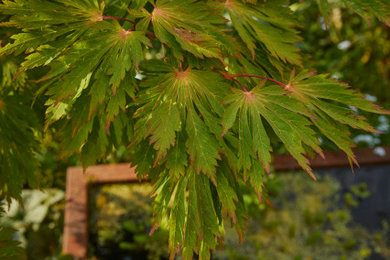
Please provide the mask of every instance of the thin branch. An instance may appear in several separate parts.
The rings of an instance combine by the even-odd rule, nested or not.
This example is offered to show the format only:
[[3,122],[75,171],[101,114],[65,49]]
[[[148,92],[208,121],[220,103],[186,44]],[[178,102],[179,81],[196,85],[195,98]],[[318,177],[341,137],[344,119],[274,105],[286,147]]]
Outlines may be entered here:
[[110,19],[121,20],[126,21],[134,25],[137,25],[137,23],[128,19],[120,17],[110,16],[102,16],[103,19]]
[[234,78],[235,77],[250,77],[261,78],[275,83],[284,87],[287,87],[287,85],[283,83],[273,79],[267,77],[255,75],[241,74],[230,74],[229,76]]

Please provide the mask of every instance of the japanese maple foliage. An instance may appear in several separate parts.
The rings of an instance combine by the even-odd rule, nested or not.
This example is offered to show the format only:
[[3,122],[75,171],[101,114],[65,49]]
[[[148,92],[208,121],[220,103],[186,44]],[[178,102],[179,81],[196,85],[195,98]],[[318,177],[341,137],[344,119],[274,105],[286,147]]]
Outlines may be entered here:
[[[15,81],[42,66],[45,73],[35,81],[34,96],[45,95],[46,131],[55,125],[63,139],[64,154],[79,153],[85,169],[124,143],[133,154],[131,164],[137,166],[136,171],[140,178],[148,177],[154,185],[155,230],[165,218],[169,229],[169,247],[172,259],[180,251],[184,259],[192,259],[194,251],[202,259],[210,259],[210,253],[223,239],[225,221],[232,222],[242,240],[247,219],[241,189],[242,185],[251,185],[259,198],[263,197],[263,182],[271,168],[273,146],[282,145],[315,180],[307,154],[322,153],[319,137],[326,137],[346,153],[351,162],[356,162],[351,149],[353,142],[349,137],[348,127],[376,132],[359,114],[360,110],[376,113],[388,113],[367,100],[348,86],[323,75],[308,72],[296,43],[302,40],[296,20],[287,0],[258,1],[220,0],[125,0],[121,1],[107,0],[16,0],[1,2],[0,12],[8,17],[1,26],[18,28],[0,50],[1,55],[18,55],[24,58],[12,75]],[[26,117],[13,99],[15,95],[4,88],[0,92],[0,161],[34,160],[35,138],[31,129],[37,124],[34,119],[20,124],[21,118]],[[4,198],[16,197],[26,179],[25,172],[36,167],[32,163],[19,167],[1,163],[0,190]],[[366,18],[374,16],[386,22],[390,13],[389,3],[384,0],[346,0],[341,2]],[[318,1],[326,21],[331,8],[327,1]],[[11,135],[4,135],[19,126],[19,142]],[[31,149],[18,152],[24,144],[30,145]]]

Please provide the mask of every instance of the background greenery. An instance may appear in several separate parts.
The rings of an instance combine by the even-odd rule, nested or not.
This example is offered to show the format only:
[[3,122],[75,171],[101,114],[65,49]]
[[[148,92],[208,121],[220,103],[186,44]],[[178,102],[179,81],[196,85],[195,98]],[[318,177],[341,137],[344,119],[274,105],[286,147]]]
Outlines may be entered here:
[[[240,243],[235,230],[227,228],[226,232],[224,248],[213,253],[213,259],[278,259],[282,260],[287,259],[301,260],[308,259],[329,260],[352,259],[357,260],[370,258],[374,253],[386,259],[390,257],[390,241],[388,237],[389,227],[387,222],[383,222],[383,229],[379,231],[370,231],[354,222],[351,213],[351,208],[359,206],[361,200],[371,195],[364,183],[360,183],[351,187],[347,192],[342,192],[339,181],[327,175],[320,175],[318,182],[314,182],[301,172],[272,175],[268,182],[269,193],[273,206],[267,206],[259,203],[258,198],[248,190],[244,198],[246,205],[250,213],[250,217],[244,242]],[[146,184],[118,184],[98,186],[91,190],[90,195],[91,214],[90,227],[92,240],[90,242],[90,258],[107,259],[168,259],[168,252],[165,246],[168,240],[168,232],[163,225],[152,236],[148,236],[152,219],[151,200],[149,196],[152,187]]]

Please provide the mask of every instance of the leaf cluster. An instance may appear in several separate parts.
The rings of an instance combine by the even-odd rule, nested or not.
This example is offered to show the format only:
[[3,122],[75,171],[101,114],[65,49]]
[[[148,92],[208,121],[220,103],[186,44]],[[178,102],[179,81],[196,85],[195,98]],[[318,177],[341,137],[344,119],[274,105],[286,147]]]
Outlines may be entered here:
[[[7,0],[0,5],[0,12],[11,17],[1,26],[18,28],[19,32],[11,36],[11,42],[0,49],[0,55],[26,55],[14,77],[30,71],[45,70],[36,81],[39,87],[34,92],[35,99],[44,95],[46,109],[45,130],[55,128],[63,139],[64,154],[78,153],[85,168],[108,155],[122,144],[127,144],[139,177],[149,177],[154,185],[154,213],[157,217],[154,229],[166,218],[169,231],[169,249],[172,258],[181,251],[184,259],[191,259],[194,252],[202,259],[210,259],[210,251],[222,242],[225,222],[231,222],[242,239],[247,218],[240,185],[250,183],[260,200],[265,195],[263,181],[271,167],[271,153],[275,145],[282,145],[314,179],[307,157],[314,152],[322,154],[319,140],[320,134],[328,138],[347,154],[351,161],[355,161],[351,148],[353,142],[349,137],[348,126],[375,132],[360,114],[361,110],[377,113],[388,113],[363,98],[349,87],[326,76],[309,73],[303,66],[302,58],[295,43],[301,41],[296,20],[287,0],[276,0],[267,2],[230,0],[224,1],[167,0],[145,1],[56,0],[48,2],[41,0]],[[355,0],[353,9],[385,19],[389,15],[387,3],[377,0],[369,1],[382,6],[374,12],[369,6]],[[34,123],[25,121],[16,123],[22,132],[17,140],[34,146],[34,137],[28,130]],[[12,122],[8,117],[21,109],[5,110],[12,101],[12,94],[0,99],[0,110],[7,123]],[[20,146],[13,135],[4,143],[13,144],[10,150]],[[26,118],[33,120],[21,112],[11,118]],[[1,126],[0,131],[6,131],[17,126]],[[31,154],[22,154],[13,158],[31,158]],[[10,176],[6,183],[11,183],[16,175],[1,175]]]

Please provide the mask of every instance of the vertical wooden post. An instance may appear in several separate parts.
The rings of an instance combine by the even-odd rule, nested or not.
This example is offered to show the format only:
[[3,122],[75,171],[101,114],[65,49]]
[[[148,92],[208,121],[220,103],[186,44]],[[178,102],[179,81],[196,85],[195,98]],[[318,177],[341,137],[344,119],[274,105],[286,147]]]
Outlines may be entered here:
[[83,259],[87,257],[88,237],[88,185],[95,183],[112,183],[135,182],[139,181],[135,173],[135,168],[130,168],[130,164],[126,164],[107,165],[91,166],[84,173],[82,167],[72,167],[67,170],[66,189],[66,201],[64,221],[63,253],[72,255],[74,257]]
[[85,258],[87,254],[88,235],[88,211],[88,198],[87,194],[88,190],[88,185],[86,177],[81,168],[71,168],[67,170],[66,189],[66,201],[64,221],[64,228],[63,251],[66,254],[70,254],[75,257],[80,258]]

